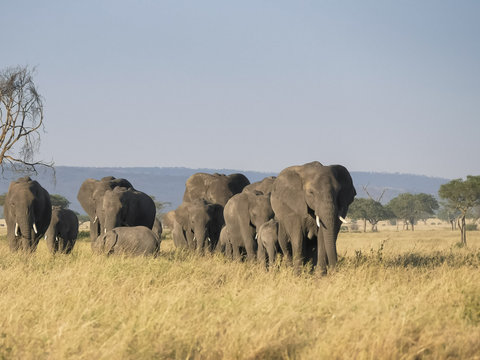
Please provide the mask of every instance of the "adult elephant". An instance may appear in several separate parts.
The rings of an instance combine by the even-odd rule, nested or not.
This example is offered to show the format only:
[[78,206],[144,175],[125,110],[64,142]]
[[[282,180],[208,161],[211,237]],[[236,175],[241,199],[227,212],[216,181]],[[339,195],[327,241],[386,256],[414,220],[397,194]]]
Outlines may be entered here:
[[225,223],[229,233],[228,238],[231,244],[233,251],[233,257],[237,259],[241,256],[241,249],[245,249],[249,260],[255,259],[257,249],[255,237],[258,227],[272,218],[274,215],[270,202],[270,194],[266,195],[259,191],[243,191],[242,193],[234,195],[227,203],[224,210]]
[[243,189],[243,192],[248,191],[259,191],[263,193],[264,194],[270,194],[272,190],[274,181],[277,178],[274,176],[270,176],[265,178],[260,181],[255,182],[248,185]]
[[[336,241],[340,227],[347,213],[349,205],[353,202],[356,193],[351,176],[347,169],[340,165],[324,166],[316,161],[304,165],[288,167],[279,174],[273,185],[271,197],[271,203],[275,216],[279,223],[279,231],[284,231],[291,244],[294,266],[299,270],[303,261],[311,260],[321,268],[322,272],[326,273],[328,267],[335,268],[337,261]],[[312,230],[312,224],[317,224],[316,235]]]
[[191,202],[183,202],[175,211],[175,224],[173,233],[175,246],[182,247],[186,245],[191,249],[195,249],[201,253],[206,249],[212,251],[217,245],[221,229],[224,223],[223,214],[223,207],[218,204],[213,204],[204,199],[198,199]]
[[71,210],[53,206],[50,224],[45,235],[45,239],[49,250],[53,255],[57,252],[67,254],[71,252],[76,242],[79,226],[78,218],[75,213]]
[[144,226],[136,226],[134,227],[117,227],[99,236],[91,245],[93,252],[99,254],[113,255],[112,254],[137,256],[146,255],[151,255],[155,256],[158,254],[160,247],[160,241],[151,229]]
[[100,234],[103,226],[100,222],[98,217],[96,215],[97,206],[103,202],[103,197],[106,191],[114,189],[116,187],[124,187],[128,188],[133,186],[128,180],[120,178],[116,178],[112,176],[108,176],[98,180],[90,178],[86,179],[82,184],[77,195],[77,198],[90,219],[90,238],[93,243]]
[[100,231],[105,232],[117,227],[130,226],[145,226],[152,229],[155,221],[156,211],[155,203],[151,197],[144,193],[131,188],[119,187],[115,187],[114,189],[105,191],[102,202],[97,202],[96,215],[103,227]]
[[234,195],[241,192],[246,185],[250,184],[249,180],[244,175],[238,173],[229,175],[214,173],[216,174],[196,173],[191,176],[187,179],[185,193],[184,191],[183,202],[190,202],[199,199],[204,199],[214,204],[219,204],[224,207],[228,200]]
[[36,250],[39,240],[45,233],[50,223],[52,210],[49,193],[36,181],[27,176],[11,182],[5,199],[4,212],[7,228],[7,236],[11,251],[23,250],[32,252]]

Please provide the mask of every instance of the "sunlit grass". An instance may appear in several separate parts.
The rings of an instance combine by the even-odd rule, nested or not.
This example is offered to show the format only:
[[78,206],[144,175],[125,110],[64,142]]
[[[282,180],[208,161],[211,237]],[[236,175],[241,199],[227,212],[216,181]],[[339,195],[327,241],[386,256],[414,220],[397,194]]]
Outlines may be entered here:
[[158,259],[92,256],[89,241],[79,240],[71,256],[49,254],[43,241],[36,254],[11,254],[3,237],[0,241],[0,358],[52,359],[187,358],[225,359],[328,358],[362,359],[395,358],[479,358],[480,351],[480,232],[469,232],[469,248],[457,248],[458,233],[445,230],[412,232],[382,231],[378,233],[341,233],[338,242],[340,261],[337,272],[324,277],[306,272],[296,276],[290,267],[280,266],[267,273],[259,265],[227,261],[221,256],[198,257],[184,252],[175,252],[171,239],[163,241]]

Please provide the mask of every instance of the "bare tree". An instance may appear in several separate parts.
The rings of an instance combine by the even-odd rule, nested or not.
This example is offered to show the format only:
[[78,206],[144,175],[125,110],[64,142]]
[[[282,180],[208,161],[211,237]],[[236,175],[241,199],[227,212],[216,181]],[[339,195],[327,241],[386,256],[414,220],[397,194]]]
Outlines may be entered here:
[[36,167],[40,165],[49,167],[53,167],[53,163],[48,163],[41,161],[35,160],[35,155],[38,151],[40,140],[40,131],[43,131],[43,105],[42,98],[37,91],[33,78],[34,69],[20,67],[10,67],[0,71],[0,164],[3,173],[6,165],[14,171],[36,172]]

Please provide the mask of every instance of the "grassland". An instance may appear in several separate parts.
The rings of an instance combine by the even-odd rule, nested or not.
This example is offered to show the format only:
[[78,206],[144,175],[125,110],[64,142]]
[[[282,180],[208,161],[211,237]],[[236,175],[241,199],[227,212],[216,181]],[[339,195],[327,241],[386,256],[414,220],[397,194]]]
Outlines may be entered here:
[[304,273],[296,276],[289,267],[280,266],[269,272],[254,264],[227,261],[221,256],[198,257],[174,251],[171,239],[164,240],[159,258],[129,258],[92,256],[88,242],[80,241],[71,256],[50,256],[43,241],[34,255],[10,254],[4,237],[0,239],[0,358],[43,359],[147,359],[151,358],[184,359],[378,359],[445,358],[480,359],[480,232],[469,232],[469,249],[457,247],[458,233],[445,229],[408,231],[381,230],[377,233],[341,233],[337,244],[341,260],[337,271],[325,277]]

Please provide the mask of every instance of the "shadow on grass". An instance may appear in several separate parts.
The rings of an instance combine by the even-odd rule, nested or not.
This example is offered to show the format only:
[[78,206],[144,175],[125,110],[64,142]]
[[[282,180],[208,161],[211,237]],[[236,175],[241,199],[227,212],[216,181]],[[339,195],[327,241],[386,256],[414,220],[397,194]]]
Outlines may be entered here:
[[354,257],[341,257],[338,265],[342,267],[377,266],[382,266],[388,268],[432,268],[444,266],[448,266],[453,268],[457,268],[466,266],[476,268],[480,268],[480,251],[465,251],[459,252],[452,249],[448,251],[436,251],[429,254],[423,254],[414,252],[402,254],[386,256],[383,252],[383,243],[378,250],[370,249],[370,251],[365,253],[360,250],[356,250]]

